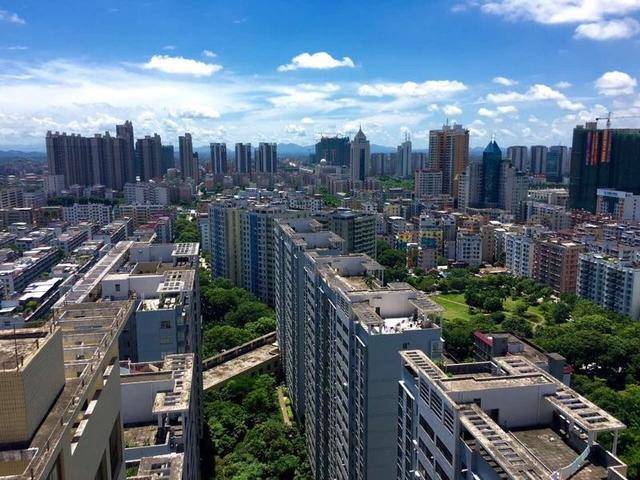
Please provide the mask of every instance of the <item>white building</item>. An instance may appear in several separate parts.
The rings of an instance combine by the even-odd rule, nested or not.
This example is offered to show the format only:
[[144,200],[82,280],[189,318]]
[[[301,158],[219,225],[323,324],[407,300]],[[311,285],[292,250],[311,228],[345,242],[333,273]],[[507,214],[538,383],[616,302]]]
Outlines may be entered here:
[[531,278],[533,272],[534,250],[534,239],[523,234],[512,232],[506,232],[504,235],[505,259],[505,266],[508,272],[514,276],[521,277]]
[[476,267],[481,265],[482,261],[482,243],[481,234],[468,231],[461,231],[463,230],[457,232],[456,245],[456,261],[467,263],[468,265]]
[[640,265],[634,261],[625,262],[613,257],[592,253],[585,253],[580,255],[578,263],[578,271],[576,293],[580,296],[588,299],[606,308],[621,314],[627,315],[636,320],[640,319]]
[[640,195],[636,195],[630,192],[626,192],[614,190],[602,189],[597,189],[597,195],[596,214],[609,215],[616,219],[623,220],[627,220],[640,221]]
[[77,203],[69,207],[63,207],[63,220],[72,224],[75,225],[81,222],[87,222],[96,223],[100,225],[105,225],[109,223],[113,220],[112,207],[103,204],[95,203],[79,204]]
[[422,169],[420,170],[416,170],[414,174],[414,189],[415,197],[419,199],[431,196],[440,195],[442,192],[442,187],[443,175],[441,170],[434,170]]

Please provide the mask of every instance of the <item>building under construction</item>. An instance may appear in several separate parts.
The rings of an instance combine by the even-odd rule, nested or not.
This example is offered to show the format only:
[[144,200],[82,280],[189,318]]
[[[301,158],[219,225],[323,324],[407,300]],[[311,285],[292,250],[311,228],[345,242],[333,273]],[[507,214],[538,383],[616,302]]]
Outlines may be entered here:
[[640,194],[640,129],[615,129],[607,128],[598,130],[596,122],[590,122],[583,126],[578,126],[574,129],[571,162],[569,208],[589,210],[594,213],[596,209],[596,196],[598,187]]

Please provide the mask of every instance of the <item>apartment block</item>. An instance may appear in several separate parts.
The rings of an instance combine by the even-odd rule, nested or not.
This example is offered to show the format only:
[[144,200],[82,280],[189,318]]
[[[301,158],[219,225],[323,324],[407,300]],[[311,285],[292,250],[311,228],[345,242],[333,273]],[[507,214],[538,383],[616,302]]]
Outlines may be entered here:
[[0,478],[9,480],[92,479],[124,479],[124,471],[117,341],[119,333],[133,312],[133,301],[123,302],[66,304],[62,301],[54,311],[54,318],[43,328],[0,332]]
[[579,296],[588,299],[608,309],[623,315],[627,315],[636,320],[640,319],[640,265],[634,260],[623,261],[618,258],[595,253],[584,253],[579,256],[576,292]]
[[469,231],[461,230],[457,232],[456,245],[456,261],[465,263],[475,267],[482,265],[482,237],[480,233]]
[[338,255],[344,252],[344,240],[333,232],[324,230],[322,225],[318,221],[308,218],[276,220],[274,249],[275,261],[275,299],[278,343],[282,353],[282,361],[294,413],[299,419],[304,417],[305,372],[304,368],[305,354],[305,340],[306,300],[305,277],[311,261],[307,254],[312,251],[319,255]]
[[442,310],[423,293],[404,283],[393,283],[383,287],[383,269],[379,264],[363,254],[333,256],[307,252],[310,262],[305,271],[305,347],[304,351],[305,391],[305,432],[312,471],[315,479],[367,479],[372,480],[393,478],[396,447],[393,440],[397,429],[397,406],[394,401],[397,394],[397,373],[398,351],[419,346],[436,358],[440,358],[442,346],[440,328],[433,320]]
[[50,270],[60,257],[60,253],[56,248],[49,246],[44,247],[38,247],[23,253],[23,256],[11,262],[7,262],[0,264],[0,284],[6,298],[10,298],[16,293],[20,293],[27,285],[33,281],[44,272]]
[[121,358],[137,362],[161,361],[166,355],[178,353],[198,353],[200,346],[200,331],[201,327],[198,273],[198,243],[157,244],[122,242],[129,243],[128,257],[119,268],[107,270],[100,280],[100,296],[106,300],[118,300],[130,298],[135,299],[135,314],[124,328],[119,341]]
[[[618,433],[626,426],[524,357],[516,354],[476,363],[438,365],[422,351],[402,351],[402,378],[398,384],[397,479],[497,480],[502,479],[625,479],[627,467],[616,456]],[[598,436],[610,433],[613,439],[611,452],[598,443]]]
[[584,246],[577,243],[554,238],[550,239],[537,239],[534,246],[533,278],[538,281],[551,287],[559,293],[575,293],[576,287],[579,254],[584,251]]
[[415,170],[414,175],[415,184],[414,189],[415,197],[420,199],[428,197],[442,194],[442,180],[443,174],[441,170],[435,170],[421,169],[419,170]]
[[531,224],[540,224],[554,231],[560,231],[569,229],[571,225],[571,215],[565,207],[561,206],[538,202],[530,200],[527,203],[527,221]]
[[376,229],[375,220],[375,216],[346,209],[339,209],[331,214],[329,222],[329,229],[345,240],[346,244],[346,251],[350,253],[363,253],[372,257],[376,257],[376,242],[375,233]]
[[517,277],[531,278],[533,274],[534,254],[534,240],[529,236],[513,232],[506,232],[504,236],[505,266],[508,273]]
[[[138,469],[137,475],[145,478],[145,458],[177,455],[181,457],[181,475],[169,476],[170,479],[183,480],[199,480],[200,476],[199,440],[201,420],[201,392],[197,378],[197,371],[194,354],[174,354],[166,356],[162,362],[144,363],[121,362],[122,406],[122,414],[124,447],[124,459],[128,468]],[[175,463],[172,469],[176,471],[180,470]]]

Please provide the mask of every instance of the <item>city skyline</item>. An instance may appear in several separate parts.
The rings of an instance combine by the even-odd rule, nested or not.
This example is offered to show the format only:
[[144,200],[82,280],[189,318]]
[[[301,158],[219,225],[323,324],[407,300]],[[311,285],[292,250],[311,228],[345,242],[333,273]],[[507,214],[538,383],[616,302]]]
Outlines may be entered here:
[[[485,146],[494,133],[501,145],[570,144],[573,126],[613,112],[615,116],[640,114],[637,78],[640,73],[632,59],[640,52],[638,15],[640,3],[627,1],[591,2],[525,2],[515,0],[410,2],[400,8],[373,2],[364,12],[355,2],[310,4],[290,9],[282,1],[263,6],[260,2],[222,3],[213,8],[200,1],[176,7],[167,0],[128,5],[123,2],[69,3],[47,11],[25,1],[0,5],[0,91],[0,148],[43,149],[46,130],[93,135],[130,119],[141,134],[158,134],[176,144],[182,132],[192,132],[194,147],[220,141],[232,144],[240,141],[293,143],[312,146],[320,134],[341,133],[353,137],[361,124],[370,142],[395,148],[409,131],[415,149],[427,148],[429,130],[440,128],[446,120],[459,122],[469,129],[471,147]],[[310,19],[323,28],[298,28]],[[614,120],[614,127],[624,127],[634,120]],[[346,13],[356,11],[361,19],[354,24]],[[144,14],[145,25],[134,20]]]

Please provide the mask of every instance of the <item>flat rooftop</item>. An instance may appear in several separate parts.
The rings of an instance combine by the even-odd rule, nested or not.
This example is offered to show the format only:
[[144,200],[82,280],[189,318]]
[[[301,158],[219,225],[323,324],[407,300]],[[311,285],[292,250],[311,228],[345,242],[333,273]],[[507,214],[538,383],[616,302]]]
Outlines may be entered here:
[[137,475],[130,477],[126,477],[130,480],[182,480],[184,456],[182,453],[172,453],[172,454],[149,457],[142,458],[139,465]]
[[15,332],[11,330],[0,330],[0,370],[15,370],[23,367],[38,350],[48,339],[52,332],[49,328],[41,328],[37,329],[20,329]]
[[267,344],[240,356],[223,363],[203,372],[203,389],[207,390],[225,382],[234,377],[247,371],[249,371],[267,361],[280,355],[277,345],[271,344]]

